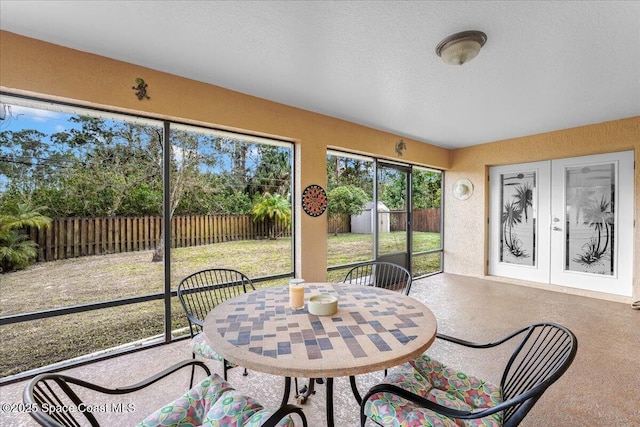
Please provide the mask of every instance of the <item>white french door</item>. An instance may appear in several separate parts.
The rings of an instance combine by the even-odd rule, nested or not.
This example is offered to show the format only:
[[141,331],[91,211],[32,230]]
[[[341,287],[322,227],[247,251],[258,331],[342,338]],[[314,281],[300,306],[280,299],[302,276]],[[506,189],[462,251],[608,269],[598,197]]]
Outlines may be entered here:
[[491,168],[490,179],[490,255],[489,274],[517,278],[544,283],[549,283],[549,261],[550,233],[546,232],[550,227],[550,162],[537,162]]
[[634,189],[633,184],[633,151],[496,167],[490,169],[490,211],[489,274],[619,295],[630,296],[632,291]]

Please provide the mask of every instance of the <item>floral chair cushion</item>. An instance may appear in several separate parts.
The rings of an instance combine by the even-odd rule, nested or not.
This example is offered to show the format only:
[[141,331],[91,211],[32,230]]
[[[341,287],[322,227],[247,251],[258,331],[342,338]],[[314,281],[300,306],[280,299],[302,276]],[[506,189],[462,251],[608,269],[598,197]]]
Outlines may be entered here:
[[[265,409],[253,398],[243,395],[234,389],[216,373],[191,389],[184,395],[150,415],[135,427],[158,427],[162,426],[183,427],[260,427],[275,411]],[[276,426],[281,427],[294,427],[293,422],[290,417],[285,417]]]
[[[425,355],[391,370],[383,382],[396,385],[441,405],[459,410],[471,410],[495,406],[502,401],[499,387],[447,367]],[[497,427],[502,425],[502,415],[498,413],[484,418],[468,420],[449,418],[430,410],[423,408],[392,394],[383,392],[372,395],[365,405],[365,414],[374,421],[383,426],[396,427],[461,427]]]
[[191,427],[200,426],[203,422],[213,403],[217,401],[223,393],[229,390],[233,390],[231,386],[217,375],[213,374],[192,388],[184,395],[172,402],[166,405],[147,417],[136,427],[176,426],[174,427]]
[[[473,409],[485,408],[492,407],[502,402],[502,396],[500,387],[493,384],[448,367],[426,355],[423,355],[409,362],[419,373],[428,378],[426,379],[436,388],[451,394],[456,399],[463,401]],[[443,402],[437,402],[444,405]]]
[[[231,390],[224,393],[214,404],[208,412],[202,427],[233,427],[238,426],[249,427],[247,426],[257,427],[261,426],[273,413],[273,411],[266,410],[257,401],[234,390]],[[279,427],[293,427],[293,422],[289,417],[285,417],[276,425]]]
[[190,343],[190,348],[193,353],[207,359],[218,360],[222,362],[223,358],[210,347],[205,340],[203,332],[201,332],[193,337]]

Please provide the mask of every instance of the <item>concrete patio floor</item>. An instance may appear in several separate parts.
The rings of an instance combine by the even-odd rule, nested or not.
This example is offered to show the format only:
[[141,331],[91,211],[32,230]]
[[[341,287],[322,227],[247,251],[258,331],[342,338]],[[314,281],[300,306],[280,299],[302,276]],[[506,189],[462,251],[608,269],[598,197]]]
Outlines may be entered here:
[[[564,376],[546,392],[523,422],[522,426],[640,426],[640,401],[637,394],[640,371],[640,310],[632,310],[629,305],[450,274],[441,274],[414,282],[411,295],[425,302],[433,311],[438,321],[439,332],[475,341],[489,341],[500,337],[522,326],[539,321],[553,321],[568,327],[578,336],[579,346],[575,362]],[[186,340],[71,369],[65,373],[107,386],[131,385],[179,361],[191,357]],[[98,403],[134,403],[133,412],[97,414],[106,426],[122,426],[134,424],[187,389],[189,372],[186,371],[146,391],[108,399],[96,397]],[[452,344],[436,341],[427,353],[447,364],[499,384],[503,361],[512,350],[482,350],[462,349]],[[229,372],[229,380],[235,388],[253,396],[265,406],[276,408],[280,402],[284,382],[281,378],[251,371],[245,378],[240,368]],[[337,378],[334,383],[335,420],[338,427],[359,426],[358,407],[353,398],[347,378]],[[326,426],[324,386],[320,385],[317,392],[303,407],[311,427]],[[3,411],[0,415],[0,426],[36,426],[28,414]],[[19,403],[26,381],[0,387],[0,403]],[[362,392],[382,378],[379,372],[357,378]],[[209,362],[212,371],[221,373],[221,363]]]

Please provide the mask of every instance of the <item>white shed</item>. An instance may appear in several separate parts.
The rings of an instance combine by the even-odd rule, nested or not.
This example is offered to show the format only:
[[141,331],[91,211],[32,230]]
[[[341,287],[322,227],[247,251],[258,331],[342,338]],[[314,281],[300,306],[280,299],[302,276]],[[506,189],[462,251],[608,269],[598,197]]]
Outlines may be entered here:
[[[360,215],[351,217],[351,232],[354,233],[369,234],[373,232],[374,213],[372,212],[373,208],[373,201],[366,204],[364,211]],[[388,207],[381,202],[378,202],[378,227],[379,232],[390,232],[390,211]]]

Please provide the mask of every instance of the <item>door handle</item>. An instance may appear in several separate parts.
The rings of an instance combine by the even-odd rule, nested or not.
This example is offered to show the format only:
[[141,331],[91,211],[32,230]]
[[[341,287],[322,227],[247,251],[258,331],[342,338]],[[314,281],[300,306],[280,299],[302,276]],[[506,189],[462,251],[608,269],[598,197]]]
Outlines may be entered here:
[[554,231],[561,231],[563,230],[559,227],[555,226],[553,228]]

